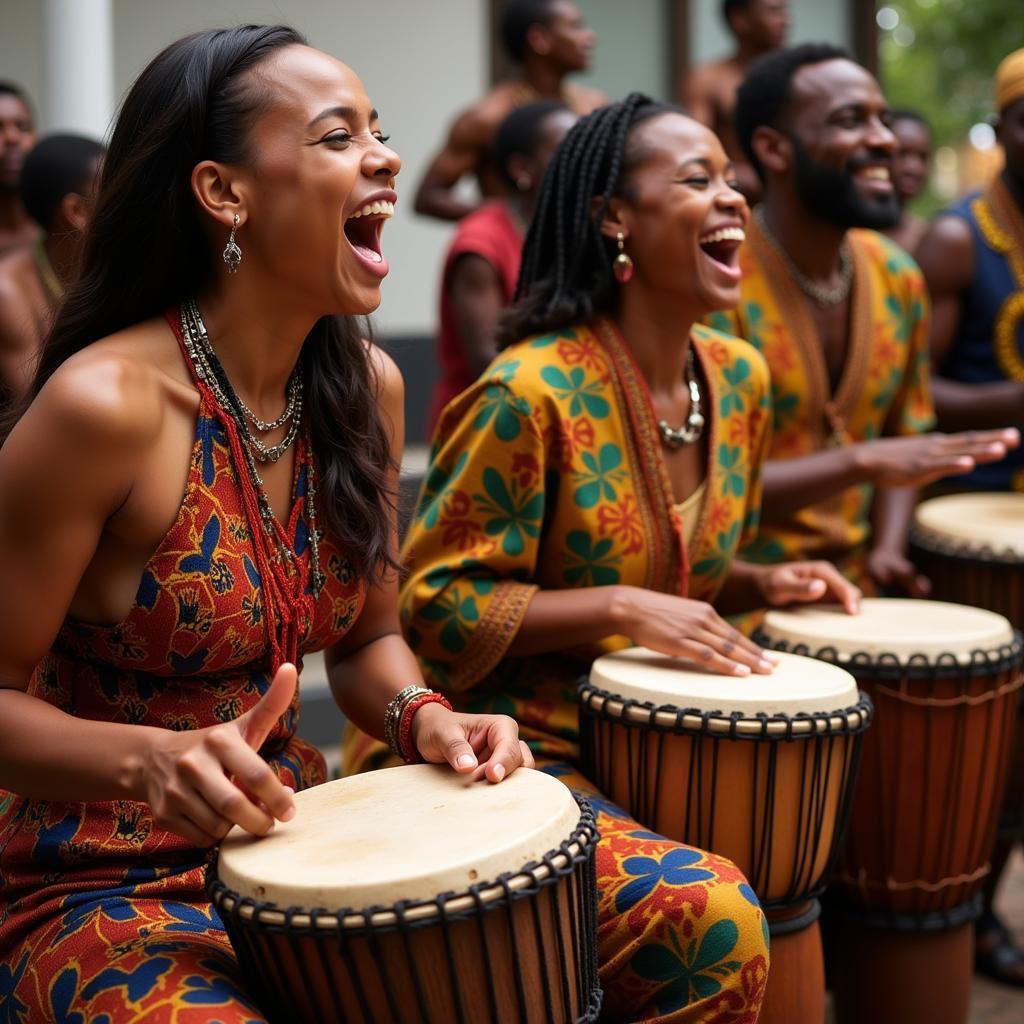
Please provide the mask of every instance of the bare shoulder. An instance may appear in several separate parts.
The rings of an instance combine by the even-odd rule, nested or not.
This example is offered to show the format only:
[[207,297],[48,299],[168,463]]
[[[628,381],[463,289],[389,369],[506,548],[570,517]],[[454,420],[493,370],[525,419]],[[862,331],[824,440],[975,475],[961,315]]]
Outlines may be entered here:
[[21,247],[0,255],[0,304],[16,303],[20,306],[24,304],[24,297],[28,280],[33,272],[33,263],[31,250],[26,247]]
[[970,227],[962,217],[946,214],[937,217],[927,229],[915,250],[915,257],[930,286],[947,288],[963,288],[970,282],[974,271],[974,246]]
[[609,99],[606,94],[599,90],[590,87],[573,84],[569,84],[566,88],[566,94],[570,107],[576,114],[583,116],[609,103]]
[[396,399],[400,402],[404,395],[404,380],[401,372],[396,362],[382,347],[367,340],[365,342],[373,372],[378,382],[378,393],[382,401],[389,404]]
[[156,356],[162,347],[160,337],[162,321],[148,321],[94,342],[70,357],[53,373],[26,414],[39,425],[44,420],[65,436],[75,438],[76,446],[94,444],[114,445],[123,450],[147,445],[155,439],[161,427],[172,388],[176,383]]
[[450,135],[452,141],[465,145],[483,145],[488,143],[504,119],[515,108],[515,94],[509,83],[501,83],[489,93],[472,106],[459,113],[451,126]]

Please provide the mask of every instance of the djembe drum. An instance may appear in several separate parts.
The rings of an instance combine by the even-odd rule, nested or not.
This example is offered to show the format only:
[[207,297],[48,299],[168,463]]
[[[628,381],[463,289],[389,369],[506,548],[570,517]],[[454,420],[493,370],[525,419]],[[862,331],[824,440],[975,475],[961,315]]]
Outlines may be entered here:
[[[966,493],[938,497],[923,502],[917,508],[910,536],[910,557],[932,582],[933,597],[989,609],[1006,617],[1016,630],[1024,630],[1024,493]],[[1021,700],[1006,795],[1002,809],[1000,832],[1007,841],[1024,836],[1024,700]]]
[[208,890],[261,1007],[272,1021],[343,1022],[347,1024],[542,1024],[596,1021],[601,1001],[597,977],[594,851],[597,837],[590,808],[553,777],[521,768],[499,785],[469,781],[445,767],[420,765],[378,771],[327,784],[296,794],[297,815],[261,839],[233,828],[209,873]]
[[772,934],[771,965],[761,1022],[821,1022],[824,1018],[824,977],[816,898],[833,869],[850,806],[861,736],[871,716],[870,702],[859,695],[854,678],[840,668],[786,655],[772,675],[736,678],[699,671],[690,664],[640,647],[597,658],[579,689],[582,769],[602,791],[646,826],[667,837],[731,858],[745,873],[767,914]]
[[852,1024],[964,1023],[967,1018],[972,961],[972,927],[996,829],[1021,681],[1021,641],[1005,618],[984,610],[933,601],[866,599],[859,615],[852,616],[833,606],[768,612],[756,639],[770,648],[808,654],[846,668],[872,697],[876,718],[865,743],[850,825],[840,864],[843,927],[838,930],[831,968],[838,1020]]

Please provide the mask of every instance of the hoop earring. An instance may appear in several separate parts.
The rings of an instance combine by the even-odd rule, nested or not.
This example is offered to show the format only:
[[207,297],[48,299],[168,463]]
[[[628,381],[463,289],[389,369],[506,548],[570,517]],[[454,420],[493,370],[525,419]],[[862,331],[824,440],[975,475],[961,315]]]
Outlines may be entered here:
[[613,273],[617,281],[621,284],[627,283],[633,275],[634,267],[632,259],[624,250],[624,236],[620,231],[616,237],[618,252],[613,262]]
[[227,243],[222,254],[222,258],[227,267],[228,274],[234,274],[238,271],[242,258],[242,252],[235,240],[235,233],[240,223],[240,216],[236,213],[233,219],[233,223]]

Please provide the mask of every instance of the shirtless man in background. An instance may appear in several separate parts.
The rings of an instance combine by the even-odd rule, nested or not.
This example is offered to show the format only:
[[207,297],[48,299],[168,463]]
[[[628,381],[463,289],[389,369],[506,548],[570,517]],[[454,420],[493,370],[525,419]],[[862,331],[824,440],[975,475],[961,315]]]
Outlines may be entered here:
[[566,76],[589,69],[596,36],[587,26],[580,8],[571,0],[509,0],[503,12],[501,37],[510,56],[522,66],[521,76],[498,83],[483,99],[457,117],[440,152],[435,156],[421,180],[414,203],[418,213],[447,220],[459,220],[480,204],[457,197],[453,189],[467,175],[476,175],[481,199],[509,194],[509,189],[499,169],[493,165],[490,149],[499,126],[513,109],[541,99],[558,100],[579,116],[607,103],[607,98],[599,91],[566,83]]
[[33,241],[39,230],[22,206],[18,192],[18,181],[24,158],[35,143],[34,119],[26,97],[18,87],[8,82],[0,82],[0,252]]
[[22,399],[28,391],[35,369],[36,360],[66,286],[76,272],[84,233],[91,210],[105,148],[98,142],[82,136],[65,134],[46,137],[30,151],[24,162],[17,194],[37,230],[43,231],[33,244],[17,246],[0,256],[0,405]]
[[722,0],[722,15],[737,44],[736,51],[728,58],[700,65],[685,76],[680,89],[680,102],[693,117],[710,127],[719,137],[727,153],[733,160],[737,179],[751,206],[760,198],[761,188],[758,177],[747,161],[736,139],[733,122],[736,92],[752,62],[764,53],[784,46],[790,24],[790,17],[787,0]]

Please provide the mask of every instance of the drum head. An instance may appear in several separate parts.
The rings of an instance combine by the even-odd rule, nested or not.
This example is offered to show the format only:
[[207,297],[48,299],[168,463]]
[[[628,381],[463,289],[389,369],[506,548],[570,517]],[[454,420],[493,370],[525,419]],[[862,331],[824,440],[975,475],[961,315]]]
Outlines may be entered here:
[[925,540],[931,535],[940,541],[962,545],[966,554],[986,547],[995,552],[1006,552],[1024,559],[1024,494],[1010,493],[968,493],[944,496],[924,501],[915,512],[915,526],[917,535]]
[[771,610],[766,613],[761,631],[772,645],[783,642],[789,647],[804,645],[813,653],[825,648],[835,648],[839,662],[857,653],[872,656],[891,655],[904,662],[914,655],[923,655],[931,659],[950,654],[965,662],[970,661],[972,651],[993,651],[1014,641],[1013,631],[1008,621],[996,613],[973,607],[942,602],[906,599],[869,598],[862,600],[859,615],[848,615],[839,605],[815,605],[786,610]]
[[498,785],[459,777],[449,766],[415,765],[376,771],[321,785],[295,794],[297,813],[290,822],[277,822],[270,835],[257,839],[235,826],[221,845],[217,870],[221,882],[241,896],[288,907],[340,909],[390,905],[403,900],[430,900],[445,892],[460,892],[536,861],[568,840],[580,821],[580,810],[566,785],[543,772],[520,768]]
[[738,711],[745,717],[826,713],[833,713],[856,705],[859,698],[857,683],[851,675],[839,667],[797,655],[782,654],[780,663],[771,674],[740,677],[715,674],[699,668],[687,661],[666,656],[645,648],[636,647],[599,657],[592,666],[589,679],[592,686],[627,699],[662,706],[720,712],[726,716]]

